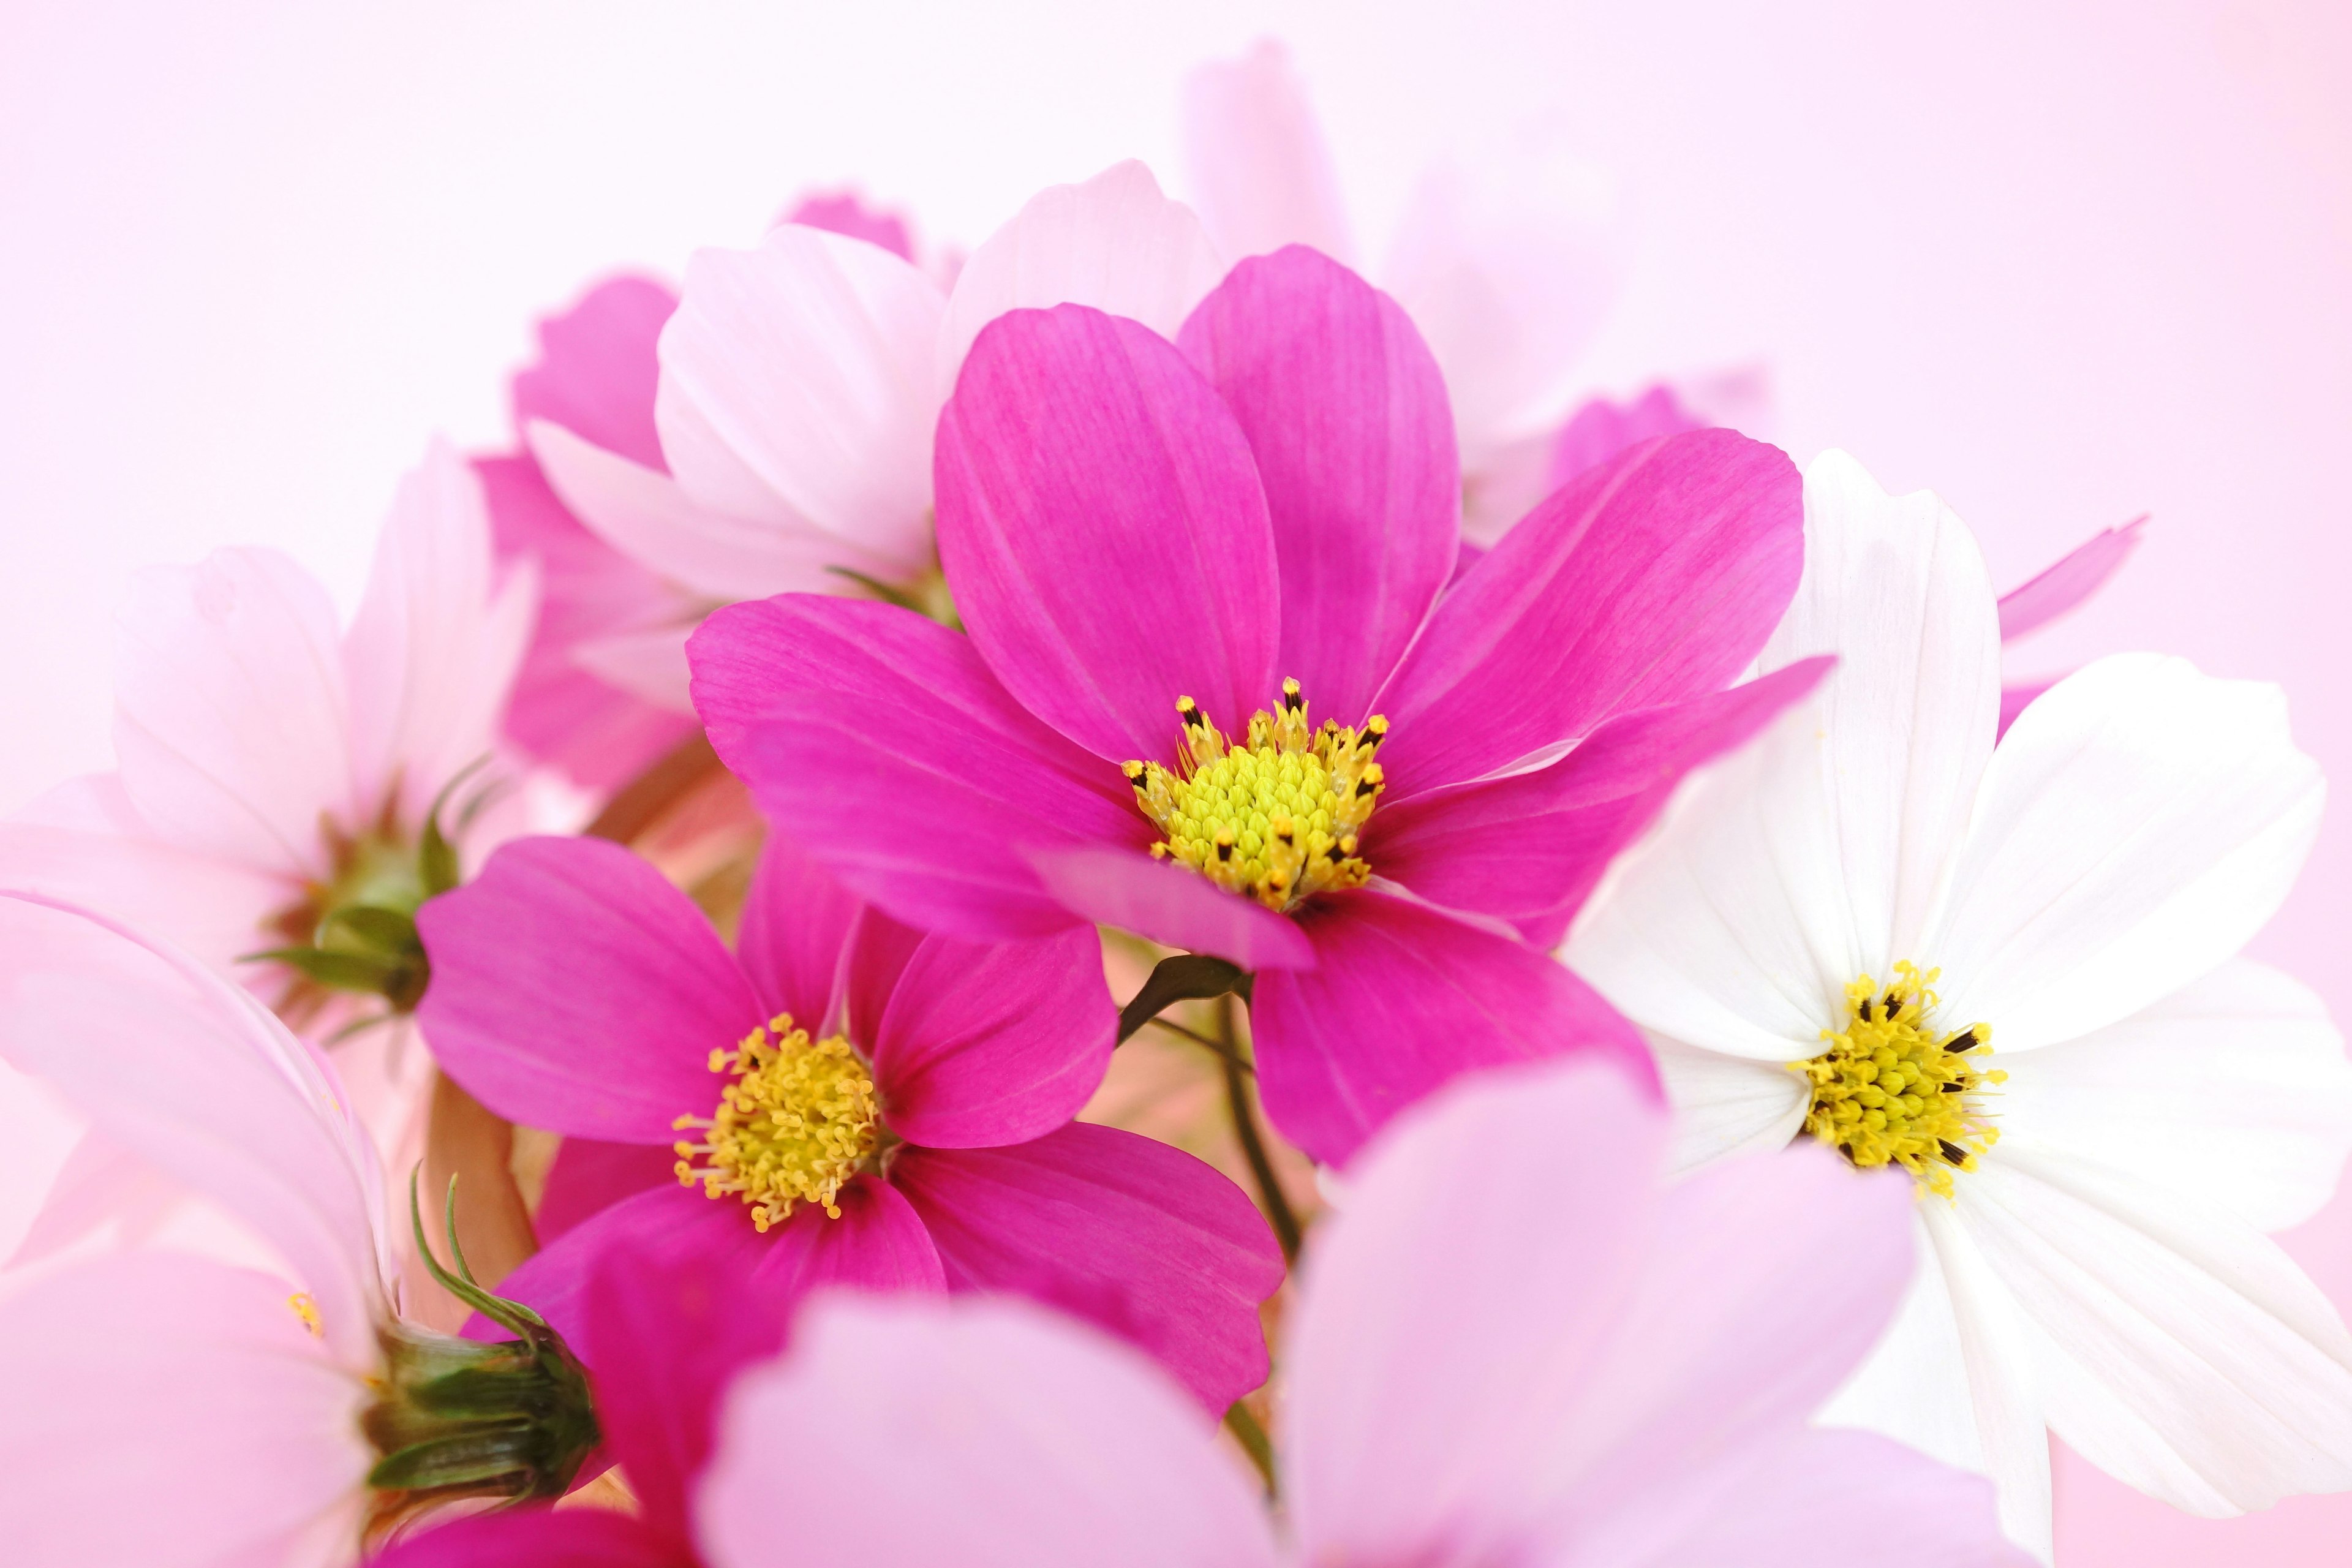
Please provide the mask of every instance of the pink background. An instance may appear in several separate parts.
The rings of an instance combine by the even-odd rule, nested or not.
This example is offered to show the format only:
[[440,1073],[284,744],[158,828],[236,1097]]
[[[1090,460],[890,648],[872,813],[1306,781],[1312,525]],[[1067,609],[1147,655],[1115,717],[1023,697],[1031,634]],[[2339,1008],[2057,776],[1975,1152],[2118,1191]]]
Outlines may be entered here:
[[[2145,551],[2095,608],[2020,651],[2022,672],[2127,646],[2182,651],[2212,671],[2283,680],[2304,742],[2339,777],[2352,776],[2345,461],[2352,446],[2352,7],[2334,3],[1895,5],[1822,3],[1151,5],[1067,3],[724,5],[417,0],[382,7],[222,0],[196,7],[12,0],[0,4],[0,807],[106,757],[106,618],[129,568],[244,540],[283,544],[352,598],[391,480],[437,427],[471,445],[500,437],[502,374],[526,353],[528,321],[600,268],[628,260],[674,275],[694,243],[748,244],[793,190],[849,175],[914,211],[929,237],[975,241],[1032,189],[1139,153],[1178,184],[1173,110],[1181,69],[1269,29],[1289,37],[1320,99],[1362,231],[1379,237],[1433,155],[1531,138],[1611,196],[1625,281],[1581,379],[1622,391],[1656,373],[1769,364],[1784,446],[1846,446],[1893,488],[1936,487],[1975,525],[2004,584],[2106,523],[2154,513]],[[2352,1555],[2352,1499],[2299,1500],[2243,1521],[2188,1521],[2071,1462],[2059,1472],[2062,1563],[2340,1564]],[[2337,813],[2294,901],[2256,951],[2297,971],[2351,1016],[2352,830]],[[2352,1200],[2287,1239],[2340,1302],[2352,1301]]]

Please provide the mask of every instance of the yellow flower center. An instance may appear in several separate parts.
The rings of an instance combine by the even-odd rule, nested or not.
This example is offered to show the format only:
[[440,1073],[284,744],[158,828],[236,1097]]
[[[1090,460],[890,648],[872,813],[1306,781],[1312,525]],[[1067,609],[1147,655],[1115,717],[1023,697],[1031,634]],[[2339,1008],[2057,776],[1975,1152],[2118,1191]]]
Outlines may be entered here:
[[2007,1074],[1982,1067],[1992,1031],[1980,1022],[1945,1037],[1934,1024],[1936,970],[1922,973],[1907,961],[1895,964],[1895,984],[1882,991],[1867,973],[1847,986],[1844,1028],[1822,1031],[1823,1054],[1788,1065],[1809,1080],[1812,1090],[1805,1128],[1861,1168],[1898,1163],[1923,1186],[1948,1197],[1953,1193],[1952,1170],[1971,1170],[2000,1137],[1978,1092],[2006,1081]]
[[838,1219],[837,1194],[873,1158],[880,1141],[879,1101],[872,1079],[845,1037],[814,1040],[785,1014],[751,1031],[734,1050],[713,1050],[709,1069],[732,1074],[710,1119],[681,1115],[672,1125],[702,1132],[700,1142],[677,1142],[676,1173],[684,1186],[701,1185],[709,1198],[739,1194],[761,1233],[786,1218],[800,1202],[818,1204]]
[[1285,679],[1279,712],[1255,712],[1240,743],[1227,739],[1188,696],[1178,700],[1181,727],[1177,768],[1131,760],[1122,766],[1144,814],[1163,834],[1151,853],[1189,867],[1278,912],[1318,891],[1361,886],[1371,872],[1358,854],[1359,834],[1383,787],[1382,770],[1371,758],[1388,732],[1387,720],[1375,714],[1359,731],[1329,721],[1312,728],[1297,680]]
[[314,1338],[323,1338],[323,1326],[314,1298],[307,1292],[297,1292],[288,1298],[287,1304]]

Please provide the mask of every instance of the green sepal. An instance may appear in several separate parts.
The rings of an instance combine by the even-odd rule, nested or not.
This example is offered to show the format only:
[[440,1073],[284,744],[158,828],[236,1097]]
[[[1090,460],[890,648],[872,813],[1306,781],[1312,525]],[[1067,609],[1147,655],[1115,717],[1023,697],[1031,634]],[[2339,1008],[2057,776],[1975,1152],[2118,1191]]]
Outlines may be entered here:
[[314,983],[331,989],[382,995],[398,981],[403,965],[396,960],[305,946],[273,949],[240,955],[240,962],[278,962],[291,967]]
[[330,952],[380,958],[397,963],[422,956],[423,949],[412,916],[404,910],[368,904],[352,904],[331,910],[320,921],[315,948]]
[[1179,1002],[1213,998],[1234,992],[1247,999],[1252,979],[1250,973],[1227,961],[1202,954],[1178,954],[1160,961],[1132,999],[1119,1012],[1118,1041],[1125,1041],[1168,1007]]

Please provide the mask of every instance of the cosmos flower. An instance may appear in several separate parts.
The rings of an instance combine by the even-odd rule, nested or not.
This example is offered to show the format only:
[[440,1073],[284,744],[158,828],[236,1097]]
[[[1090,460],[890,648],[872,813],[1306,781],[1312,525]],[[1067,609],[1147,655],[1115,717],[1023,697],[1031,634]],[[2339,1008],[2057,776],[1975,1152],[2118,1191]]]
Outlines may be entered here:
[[[1549,1064],[1468,1079],[1396,1122],[1355,1168],[1346,1205],[1316,1230],[1286,1328],[1286,1390],[1277,1405],[1280,1542],[1257,1486],[1193,1405],[1125,1348],[1024,1304],[818,1300],[803,1313],[785,1357],[737,1382],[696,1505],[705,1559],[716,1568],[1135,1565],[1140,1568],[1246,1568],[1280,1563],[1713,1564],[1990,1568],[2022,1561],[1999,1540],[1989,1487],[1875,1436],[1809,1427],[1807,1414],[1863,1354],[1895,1307],[1911,1264],[1903,1184],[1858,1175],[1815,1152],[1758,1159],[1680,1184],[1661,1181],[1666,1119],[1617,1074]],[[777,1466],[822,1430],[830,1463]]]
[[1520,936],[1551,946],[1615,849],[1635,835],[1684,767],[1744,737],[1820,672],[1816,665],[1724,692],[1777,619],[1800,571],[1798,477],[1781,453],[1722,430],[1633,448],[1545,504],[1447,593],[1460,530],[1451,418],[1436,366],[1397,306],[1328,258],[1297,247],[1239,266],[1183,326],[1181,350],[1142,325],[1076,306],[1012,313],[982,332],[939,425],[940,556],[968,637],[888,605],[788,595],[714,616],[693,644],[697,703],[722,758],[857,893],[910,923],[974,940],[1009,940],[1102,922],[1256,971],[1251,997],[1259,1087],[1269,1116],[1318,1160],[1341,1161],[1386,1117],[1463,1068],[1580,1048],[1645,1060],[1630,1028]]
[[785,840],[772,837],[754,878],[732,955],[688,897],[625,849],[593,840],[541,838],[509,843],[472,883],[426,905],[420,921],[436,974],[421,1016],[446,1071],[500,1116],[574,1137],[646,1147],[626,1195],[566,1230],[503,1284],[562,1327],[599,1256],[633,1237],[664,1237],[743,1264],[777,1315],[813,1280],[845,1279],[878,1289],[1021,1289],[1068,1307],[1143,1344],[1217,1409],[1265,1378],[1257,1305],[1281,1283],[1283,1265],[1264,1220],[1231,1183],[1186,1153],[1134,1134],[1072,1121],[1102,1079],[1116,1030],[1095,933],[1083,930],[988,946],[917,933],[859,904]]
[[2296,1223],[2326,1201],[2352,1141],[2352,1070],[2317,999],[2288,977],[2233,956],[2283,900],[2315,834],[2324,791],[2317,766],[2294,747],[2276,689],[2203,677],[2181,660],[2136,654],[2105,658],[2057,683],[2025,709],[1996,747],[2001,621],[1973,539],[1931,494],[1889,499],[1849,457],[1832,452],[1807,471],[1807,577],[1761,665],[1834,651],[1837,672],[1755,746],[1697,780],[1581,921],[1565,954],[1652,1037],[1692,1163],[1811,1138],[1914,1176],[1925,1267],[1894,1332],[1830,1412],[1996,1479],[2011,1535],[2047,1557],[2050,1509],[2046,1427],[2110,1473],[2190,1511],[2215,1516],[2263,1507],[2284,1494],[2352,1488],[2352,1342],[2327,1300],[2263,1233]]
[[451,1340],[405,1320],[392,1300],[376,1155],[329,1065],[250,996],[192,958],[93,914],[0,894],[0,1055],[248,1229],[274,1265],[263,1270],[167,1251],[127,1250],[48,1274],[0,1302],[1,1532],[22,1568],[75,1568],[93,1563],[202,1568],[230,1562],[275,1568],[354,1563],[367,1531],[446,1498],[561,1495],[598,1438],[581,1368],[542,1323],[457,1280],[452,1287],[516,1336],[499,1344]]

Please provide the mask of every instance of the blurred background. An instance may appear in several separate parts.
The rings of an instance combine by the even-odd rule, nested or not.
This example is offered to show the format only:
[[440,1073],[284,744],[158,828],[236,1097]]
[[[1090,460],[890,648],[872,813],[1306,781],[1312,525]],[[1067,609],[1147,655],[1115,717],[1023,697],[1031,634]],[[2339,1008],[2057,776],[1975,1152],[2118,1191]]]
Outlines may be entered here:
[[[2102,527],[2153,513],[2143,550],[2094,606],[2012,653],[2013,675],[2056,672],[2095,652],[2149,646],[2287,687],[2301,742],[2339,779],[2352,777],[2352,8],[2339,0],[1917,5],[1527,0],[1127,6],[1097,0],[999,0],[990,5],[406,0],[401,5],[0,0],[0,810],[107,760],[109,619],[128,571],[244,541],[281,545],[353,600],[392,482],[437,429],[476,448],[505,443],[504,376],[529,353],[530,322],[616,265],[675,276],[696,244],[749,245],[803,188],[849,183],[908,213],[930,245],[973,244],[1037,187],[1141,155],[1180,193],[1178,85],[1188,67],[1270,33],[1287,40],[1316,96],[1370,257],[1433,160],[1511,168],[1590,211],[1614,252],[1615,289],[1570,391],[1633,392],[1655,377],[1759,369],[1769,380],[1769,435],[1802,459],[1831,444],[1854,451],[1890,489],[1936,488],[1974,525],[2005,588]],[[2300,1500],[2241,1521],[2188,1521],[2061,1457],[2059,1559],[2072,1568],[2347,1562],[2352,1499]],[[2254,951],[2297,972],[2352,1018],[2352,829],[2338,812],[2293,903]],[[2352,1201],[2286,1239],[2340,1303],[2352,1303]]]

